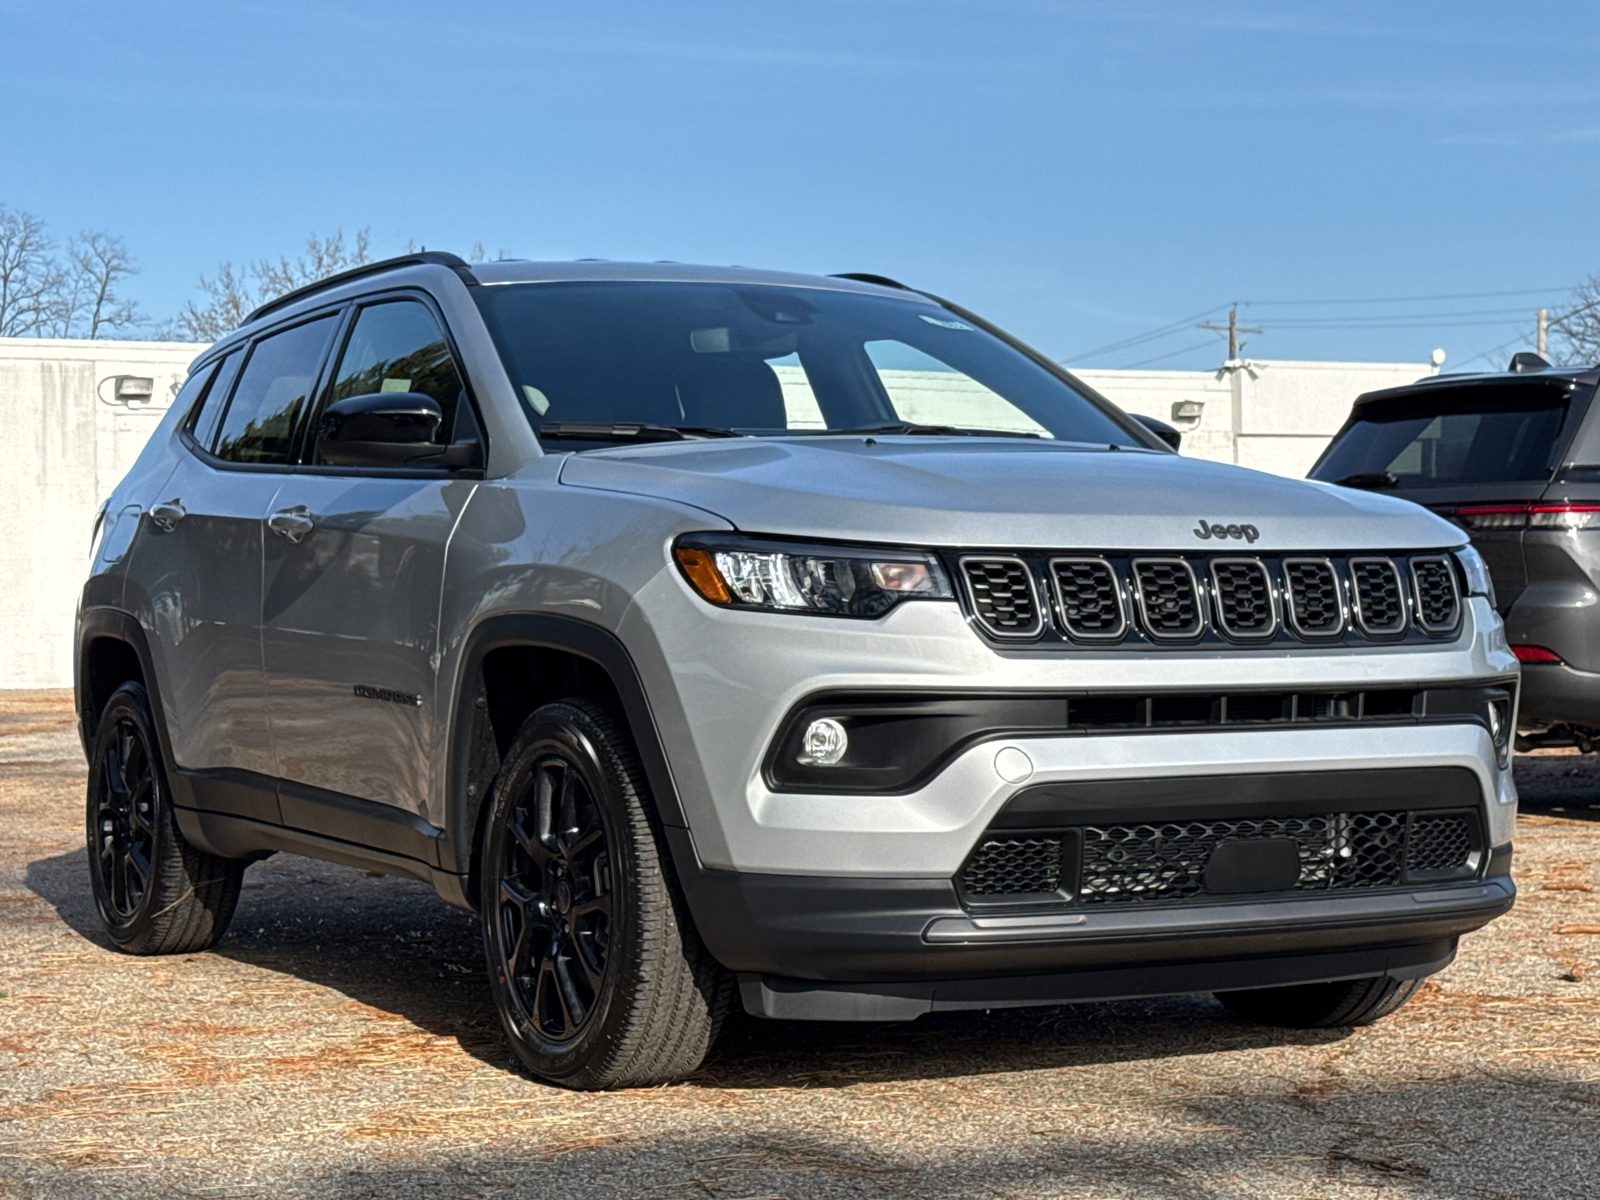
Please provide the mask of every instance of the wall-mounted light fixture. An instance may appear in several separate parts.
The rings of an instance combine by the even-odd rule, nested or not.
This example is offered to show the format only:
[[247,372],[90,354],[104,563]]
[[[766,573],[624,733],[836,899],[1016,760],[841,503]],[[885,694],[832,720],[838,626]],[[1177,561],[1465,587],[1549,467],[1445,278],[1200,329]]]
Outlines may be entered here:
[[152,402],[154,394],[154,378],[131,375],[117,375],[101,381],[96,390],[101,400],[111,405],[135,409],[144,407]]
[[1187,428],[1191,429],[1198,425],[1203,414],[1204,402],[1193,400],[1181,400],[1173,402],[1171,409],[1171,419],[1174,424],[1182,428]]

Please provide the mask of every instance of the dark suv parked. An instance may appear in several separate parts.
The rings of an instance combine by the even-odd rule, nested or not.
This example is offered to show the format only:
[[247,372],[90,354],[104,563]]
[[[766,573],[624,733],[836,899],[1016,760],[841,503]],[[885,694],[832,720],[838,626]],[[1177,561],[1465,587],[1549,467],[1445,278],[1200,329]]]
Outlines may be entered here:
[[1600,438],[1600,409],[1593,405],[1600,367],[1554,369],[1533,355],[1522,354],[1505,373],[1437,377],[1359,397],[1347,422],[1310,472],[1310,478],[1397,495],[1423,505],[1464,527],[1489,567],[1497,603],[1514,653],[1524,663],[1519,711],[1519,745],[1575,744],[1587,751],[1600,741]]

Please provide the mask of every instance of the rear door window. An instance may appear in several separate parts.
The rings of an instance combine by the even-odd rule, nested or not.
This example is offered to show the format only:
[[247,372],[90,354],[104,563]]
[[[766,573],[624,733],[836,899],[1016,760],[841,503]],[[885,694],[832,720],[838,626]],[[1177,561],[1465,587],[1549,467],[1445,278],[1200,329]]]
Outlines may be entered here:
[[1408,397],[1392,406],[1372,405],[1338,437],[1311,473],[1312,478],[1333,482],[1347,481],[1402,490],[1487,484],[1548,481],[1554,468],[1557,443],[1567,414],[1568,396],[1542,387],[1535,392],[1514,392],[1498,397],[1480,388],[1464,393]]
[[338,319],[332,313],[260,339],[254,344],[221,424],[213,452],[225,461],[265,464],[286,464],[291,460],[297,429],[314,387],[323,356]]

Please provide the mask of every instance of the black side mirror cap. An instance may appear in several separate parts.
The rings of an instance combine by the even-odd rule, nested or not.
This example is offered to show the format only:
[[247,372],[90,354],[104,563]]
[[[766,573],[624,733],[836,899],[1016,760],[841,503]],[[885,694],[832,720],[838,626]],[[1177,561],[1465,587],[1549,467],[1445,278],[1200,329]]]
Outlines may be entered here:
[[1156,418],[1141,414],[1129,413],[1131,417],[1177,452],[1180,448],[1182,434],[1178,429]]
[[437,401],[423,394],[390,392],[349,397],[327,406],[318,423],[315,440],[318,462],[338,466],[410,466],[460,469],[482,465],[480,442],[471,439],[454,445],[441,444],[443,412]]

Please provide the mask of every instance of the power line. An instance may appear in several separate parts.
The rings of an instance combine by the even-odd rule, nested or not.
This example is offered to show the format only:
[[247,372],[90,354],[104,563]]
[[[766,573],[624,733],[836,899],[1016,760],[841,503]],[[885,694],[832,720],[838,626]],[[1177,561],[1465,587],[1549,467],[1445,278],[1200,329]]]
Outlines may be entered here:
[[1148,365],[1185,354],[1200,349],[1215,345],[1208,339],[1204,341],[1179,350],[1149,358],[1113,369],[1122,370],[1129,370]]
[[1140,334],[1064,357],[1058,361],[1066,363],[1074,362],[1091,355],[1122,349],[1177,332],[1188,327],[1190,323],[1226,309],[1229,305],[1221,304],[1207,309],[1184,318],[1155,328]]
[[1554,292],[1572,292],[1573,285],[1562,287],[1500,291],[1409,296],[1343,299],[1309,300],[1262,300],[1241,302],[1248,306],[1254,304],[1265,305],[1274,304],[1290,306],[1384,303],[1397,303],[1439,300],[1468,299],[1547,294]]

